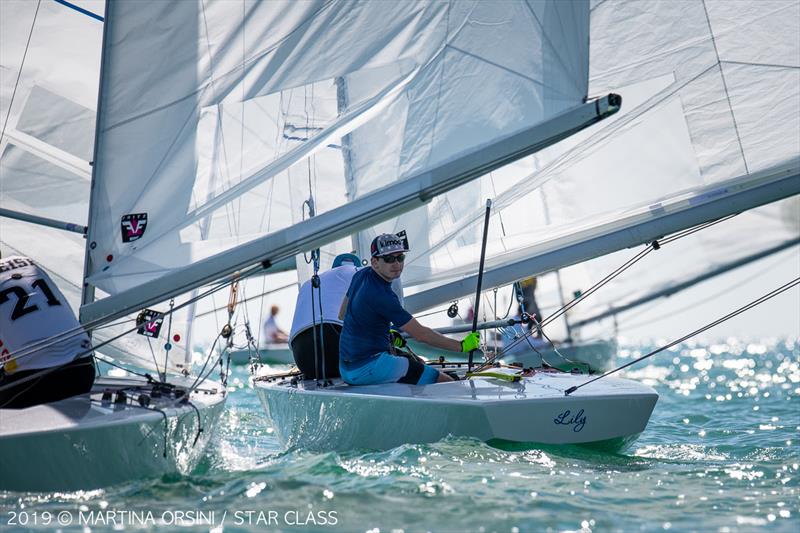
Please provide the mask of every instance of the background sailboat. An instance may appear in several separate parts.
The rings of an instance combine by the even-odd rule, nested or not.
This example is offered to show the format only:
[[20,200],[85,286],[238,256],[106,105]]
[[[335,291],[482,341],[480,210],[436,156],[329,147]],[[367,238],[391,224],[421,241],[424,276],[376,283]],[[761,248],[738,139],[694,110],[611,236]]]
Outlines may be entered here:
[[[2,2],[2,13],[2,107],[4,128],[0,148],[0,242],[4,255],[25,255],[31,257],[55,279],[76,311],[81,303],[85,249],[84,229],[95,222],[88,214],[95,115],[103,22],[103,2],[88,2],[80,6],[50,2]],[[25,490],[89,489],[144,477],[191,471],[200,459],[224,404],[225,389],[193,373],[191,356],[186,343],[191,337],[191,327],[185,316],[177,318],[161,333],[161,340],[136,335],[134,320],[93,331],[93,343],[99,347],[98,356],[117,365],[123,363],[134,372],[150,371],[156,379],[138,378],[120,370],[97,380],[91,394],[25,409],[0,409],[0,463],[2,489]],[[169,350],[162,348],[167,330],[171,346]],[[125,330],[135,332],[106,344]]]

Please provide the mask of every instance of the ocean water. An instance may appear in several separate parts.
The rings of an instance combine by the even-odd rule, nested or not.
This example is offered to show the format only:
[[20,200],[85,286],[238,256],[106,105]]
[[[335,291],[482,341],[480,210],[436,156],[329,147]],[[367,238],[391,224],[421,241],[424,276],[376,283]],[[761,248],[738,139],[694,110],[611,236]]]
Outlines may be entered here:
[[[65,531],[154,529],[169,531],[474,531],[478,532],[577,531],[753,531],[800,532],[800,340],[767,340],[749,343],[732,340],[715,344],[685,343],[631,368],[624,376],[652,385],[661,396],[646,430],[628,450],[614,454],[575,447],[502,450],[472,439],[452,438],[426,445],[408,445],[382,452],[358,450],[342,453],[317,453],[281,450],[247,378],[247,367],[234,368],[226,413],[202,463],[191,475],[138,481],[93,491],[49,494],[0,492],[0,529],[53,530],[55,522],[43,526],[41,517],[97,512],[90,527],[73,525]],[[622,347],[619,364],[650,351],[651,346]],[[28,527],[19,522],[25,515]]]

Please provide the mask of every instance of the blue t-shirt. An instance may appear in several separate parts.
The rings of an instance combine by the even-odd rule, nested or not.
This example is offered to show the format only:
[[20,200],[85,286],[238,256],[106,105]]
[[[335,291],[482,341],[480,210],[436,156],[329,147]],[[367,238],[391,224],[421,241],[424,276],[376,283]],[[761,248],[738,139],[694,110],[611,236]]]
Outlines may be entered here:
[[340,358],[347,362],[355,362],[365,360],[389,349],[390,345],[389,330],[391,324],[398,328],[408,323],[413,317],[401,306],[398,298],[391,288],[391,284],[380,277],[370,266],[356,272],[347,291],[348,304],[346,309],[340,341]]

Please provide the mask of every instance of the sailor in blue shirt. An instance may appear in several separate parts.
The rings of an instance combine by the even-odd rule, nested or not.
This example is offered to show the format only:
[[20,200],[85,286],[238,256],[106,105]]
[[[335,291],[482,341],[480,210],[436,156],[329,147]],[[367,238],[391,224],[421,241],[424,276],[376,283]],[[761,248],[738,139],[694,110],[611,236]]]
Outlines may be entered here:
[[442,349],[467,352],[479,348],[479,333],[472,332],[460,342],[444,336],[421,324],[402,307],[397,296],[391,289],[391,282],[402,274],[408,243],[404,231],[395,235],[382,233],[371,242],[371,266],[360,270],[354,275],[340,310],[340,317],[343,321],[343,328],[340,339],[340,372],[345,382],[354,385],[362,385],[397,382],[422,385],[453,380],[449,376],[412,358],[394,355],[388,351],[391,345],[390,328],[401,329],[417,340]]

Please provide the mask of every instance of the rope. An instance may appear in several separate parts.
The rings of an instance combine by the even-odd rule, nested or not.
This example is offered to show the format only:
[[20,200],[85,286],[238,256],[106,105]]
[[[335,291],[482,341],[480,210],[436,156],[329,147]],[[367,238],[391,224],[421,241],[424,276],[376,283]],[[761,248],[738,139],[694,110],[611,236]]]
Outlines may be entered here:
[[23,56],[12,93],[8,111],[4,121],[2,132],[0,132],[0,144],[2,142],[13,106],[16,93],[24,66],[28,51],[35,25],[41,1],[42,0],[38,0],[36,8],[23,55]]
[[617,372],[674,346],[696,335],[706,331],[786,291],[795,286],[800,285],[800,276],[778,288],[766,294],[730,313],[678,339],[626,364],[609,371],[599,376],[579,385],[571,387],[564,392],[566,396],[584,386]]

